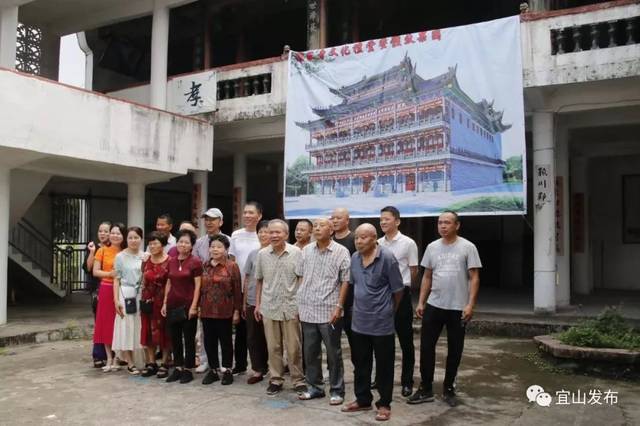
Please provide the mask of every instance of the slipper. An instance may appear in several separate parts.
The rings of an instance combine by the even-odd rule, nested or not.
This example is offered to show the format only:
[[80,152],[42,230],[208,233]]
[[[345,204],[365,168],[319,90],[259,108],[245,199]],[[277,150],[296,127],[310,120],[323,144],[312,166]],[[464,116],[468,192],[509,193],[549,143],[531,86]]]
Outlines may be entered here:
[[367,411],[372,410],[372,406],[371,405],[367,406],[360,406],[357,401],[354,401],[346,405],[341,408],[341,411],[346,413],[351,412]]
[[391,412],[390,408],[386,407],[379,407],[377,411],[377,413],[375,417],[375,420],[380,421],[385,421],[389,420],[391,416]]

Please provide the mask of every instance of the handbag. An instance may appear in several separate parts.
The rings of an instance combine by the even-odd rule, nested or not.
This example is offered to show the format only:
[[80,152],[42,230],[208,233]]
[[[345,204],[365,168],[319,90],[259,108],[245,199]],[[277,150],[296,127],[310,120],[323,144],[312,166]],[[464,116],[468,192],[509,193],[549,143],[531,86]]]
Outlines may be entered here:
[[187,320],[186,309],[183,307],[171,308],[167,313],[167,324],[170,326],[181,322]]
[[140,300],[139,304],[140,312],[146,314],[152,314],[153,312],[153,308],[154,304],[152,300],[147,301],[143,300]]

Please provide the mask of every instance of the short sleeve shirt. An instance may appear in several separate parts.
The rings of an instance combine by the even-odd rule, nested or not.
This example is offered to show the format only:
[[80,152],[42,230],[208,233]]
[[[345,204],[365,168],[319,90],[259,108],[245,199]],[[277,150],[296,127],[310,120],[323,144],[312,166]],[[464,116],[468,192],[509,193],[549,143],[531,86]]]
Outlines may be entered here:
[[232,233],[230,242],[229,255],[234,256],[235,257],[235,261],[238,265],[241,271],[244,271],[247,258],[252,251],[260,248],[260,243],[256,232],[249,232],[244,228],[236,230]]
[[[113,270],[116,256],[121,251],[116,248],[111,246],[103,246],[98,249],[95,256],[94,261],[99,261],[101,265],[101,270],[105,272],[110,272]],[[110,283],[114,282],[112,277],[106,277],[101,280]]]
[[135,297],[137,294],[141,283],[142,275],[142,253],[131,254],[127,250],[123,250],[116,255],[114,268],[117,276],[120,281],[120,288],[123,294],[123,297]]
[[291,320],[299,313],[296,301],[296,295],[298,288],[298,277],[295,272],[301,252],[299,248],[287,243],[284,251],[280,255],[276,254],[271,246],[265,247],[258,252],[256,263],[256,280],[263,280],[262,287],[260,311],[267,318],[273,320]]
[[172,308],[183,307],[187,308],[191,306],[193,300],[195,287],[195,278],[201,276],[203,271],[202,263],[198,257],[193,254],[181,261],[176,257],[170,258],[169,265],[169,276],[171,287],[170,291],[167,297],[167,307]]
[[360,253],[356,252],[352,257],[351,264],[351,278],[350,283],[354,289],[354,301],[352,323],[352,330],[358,333],[377,336],[387,336],[395,333],[394,322],[394,309],[393,294],[404,289],[398,262],[390,251],[383,247],[378,246],[374,260],[370,265],[364,267]]
[[334,310],[338,304],[341,284],[349,281],[350,267],[350,257],[348,249],[332,240],[327,248],[320,250],[316,242],[307,245],[302,251],[295,273],[303,279],[297,294],[297,300],[300,320],[304,322],[321,324],[328,323]]
[[398,231],[391,241],[384,236],[377,241],[382,246],[390,250],[394,255],[399,264],[400,269],[403,280],[403,284],[406,286],[411,286],[411,272],[410,267],[417,267],[419,263],[417,246],[414,240]]
[[248,256],[245,263],[245,268],[243,272],[243,280],[246,279],[248,280],[247,285],[247,304],[251,306],[256,306],[256,280],[255,275],[256,263],[257,255],[260,249],[254,249]]
[[[209,239],[209,235],[204,235],[196,240],[196,242],[193,248],[193,254],[200,258],[201,261],[205,263],[209,261],[210,259],[209,247],[210,243]],[[222,235],[230,239],[230,237],[220,231],[219,235]]]
[[462,237],[458,237],[453,244],[445,244],[442,239],[436,240],[428,245],[422,260],[421,265],[427,269],[432,270],[432,287],[427,303],[438,308],[450,310],[463,310],[468,303],[469,297],[469,269],[482,267],[478,252],[474,244]]

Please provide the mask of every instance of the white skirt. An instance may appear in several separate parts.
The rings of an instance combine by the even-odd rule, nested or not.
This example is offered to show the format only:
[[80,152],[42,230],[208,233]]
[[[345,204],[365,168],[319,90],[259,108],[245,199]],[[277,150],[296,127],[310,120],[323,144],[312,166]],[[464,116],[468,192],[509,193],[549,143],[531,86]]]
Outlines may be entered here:
[[[141,324],[139,308],[140,295],[136,295],[136,314],[125,314],[123,319],[117,313],[114,322],[114,334],[112,348],[115,351],[134,350],[141,349]],[[125,286],[121,288],[120,295],[120,304],[124,307],[124,296],[132,298],[135,294],[135,288]]]

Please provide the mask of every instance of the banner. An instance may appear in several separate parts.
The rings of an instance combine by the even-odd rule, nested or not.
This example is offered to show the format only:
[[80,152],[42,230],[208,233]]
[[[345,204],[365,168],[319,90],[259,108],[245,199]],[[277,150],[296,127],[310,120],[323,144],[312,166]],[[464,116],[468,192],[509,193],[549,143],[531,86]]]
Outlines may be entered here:
[[523,214],[526,210],[525,139],[519,16],[466,26],[414,33],[305,52],[291,52],[289,59],[288,93],[286,118],[284,210],[287,218],[328,216],[335,207],[347,207],[353,217],[378,217],[381,207],[395,205],[403,216],[435,216],[447,208],[468,215]]
[[168,89],[168,110],[183,115],[194,115],[213,111],[216,109],[217,91],[216,71],[203,71],[205,72],[176,77],[169,80]]

